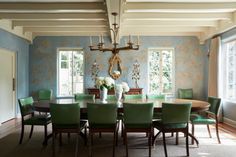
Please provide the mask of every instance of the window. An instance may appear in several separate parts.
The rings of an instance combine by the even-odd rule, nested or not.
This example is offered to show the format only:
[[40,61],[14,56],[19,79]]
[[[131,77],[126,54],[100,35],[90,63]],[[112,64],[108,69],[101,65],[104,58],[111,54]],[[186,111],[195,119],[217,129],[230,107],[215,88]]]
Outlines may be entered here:
[[222,58],[221,60],[223,64],[222,68],[223,76],[223,97],[228,100],[231,100],[236,101],[236,40],[232,41],[230,41],[223,44],[223,49]]
[[148,62],[149,69],[148,67],[149,83],[148,92],[151,94],[162,94],[174,96],[174,49],[172,48],[155,48],[153,49],[149,49],[149,57]]
[[61,96],[71,96],[76,93],[83,93],[84,89],[83,85],[84,67],[84,54],[82,50],[80,49],[59,49],[58,54],[58,95]]

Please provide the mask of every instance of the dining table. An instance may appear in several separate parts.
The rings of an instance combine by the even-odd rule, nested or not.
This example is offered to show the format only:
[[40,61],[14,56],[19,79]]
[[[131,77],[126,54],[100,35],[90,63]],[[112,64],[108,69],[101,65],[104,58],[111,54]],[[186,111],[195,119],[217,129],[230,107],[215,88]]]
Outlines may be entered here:
[[[166,103],[174,103],[177,105],[183,103],[192,103],[191,112],[198,112],[205,111],[209,109],[210,105],[207,101],[197,100],[187,99],[183,99],[169,98],[167,99],[157,99],[153,100],[147,99],[138,99],[128,100],[124,100],[120,103],[116,103],[118,102],[113,100],[109,100],[108,99],[107,104],[111,103],[115,103],[117,104],[118,112],[123,112],[123,104],[126,103],[153,103],[154,105],[154,111],[161,111],[163,102]],[[50,104],[52,103],[57,104],[61,104],[65,105],[70,104],[75,104],[79,103],[81,113],[86,113],[87,111],[87,103],[96,103],[103,104],[101,100],[100,99],[90,100],[76,100],[72,98],[69,99],[61,98],[59,99],[58,99],[47,101],[40,101],[34,102],[34,107],[36,111],[43,112],[50,112]],[[199,141],[190,133],[189,132],[189,136],[195,140],[197,145],[199,144]],[[49,134],[47,138],[47,139],[44,140],[44,143],[47,143],[47,141],[51,136],[51,134]],[[81,134],[82,137],[86,139],[85,135]]]

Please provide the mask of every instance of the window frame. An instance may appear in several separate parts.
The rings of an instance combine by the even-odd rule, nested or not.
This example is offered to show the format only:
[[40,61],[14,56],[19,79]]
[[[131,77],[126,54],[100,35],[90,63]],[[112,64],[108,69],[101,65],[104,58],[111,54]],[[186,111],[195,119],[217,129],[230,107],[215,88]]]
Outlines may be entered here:
[[[85,76],[84,78],[85,74],[85,52],[83,48],[79,47],[58,47],[57,50],[57,79],[56,83],[57,87],[57,97],[60,98],[60,97],[63,98],[68,98],[66,97],[70,98],[74,97],[74,94],[70,95],[65,95],[67,96],[61,95],[59,93],[60,89],[59,84],[60,80],[59,73],[60,67],[59,69],[60,65],[60,51],[82,51],[83,53],[83,70],[82,68],[83,72],[83,94],[85,91]],[[71,86],[73,87],[73,85]],[[73,90],[73,88],[71,89]],[[73,80],[73,77],[72,78]],[[73,84],[73,81],[72,82]]]
[[[150,88],[150,75],[149,77],[150,70],[150,64],[149,66],[150,59],[150,55],[153,51],[157,51],[170,50],[172,51],[172,77],[173,83],[172,81],[173,87],[173,89],[172,87],[171,93],[165,93],[161,92],[160,94],[163,94],[168,97],[175,97],[175,87],[176,89],[175,84],[175,48],[173,47],[151,47],[153,48],[148,48],[148,60],[147,64],[148,70],[147,69],[148,75],[148,80],[147,93],[150,94],[152,93],[149,92]],[[161,79],[163,75],[163,73],[162,64],[160,65],[161,73]],[[163,83],[162,81],[161,86],[162,91],[163,91]],[[160,55],[162,56],[162,54]],[[162,57],[161,58],[162,61]]]
[[[227,75],[228,77],[227,70],[228,72],[227,68],[228,64],[226,63],[228,59],[227,58],[227,54],[226,56],[227,50],[227,44],[231,42],[235,42],[235,49],[236,47],[236,36],[232,36],[222,40],[222,45],[220,57],[219,62],[221,63],[220,66],[220,75],[219,73],[220,78],[219,79],[224,82],[223,83],[219,85],[223,92],[221,92],[221,96],[223,97],[224,101],[234,103],[236,103],[236,96],[232,99],[228,98],[226,94],[227,89],[226,85],[228,84],[227,81],[228,80]],[[235,59],[235,63],[236,65],[236,61]],[[236,75],[236,71],[235,74],[233,75]],[[236,52],[235,53],[236,55]]]

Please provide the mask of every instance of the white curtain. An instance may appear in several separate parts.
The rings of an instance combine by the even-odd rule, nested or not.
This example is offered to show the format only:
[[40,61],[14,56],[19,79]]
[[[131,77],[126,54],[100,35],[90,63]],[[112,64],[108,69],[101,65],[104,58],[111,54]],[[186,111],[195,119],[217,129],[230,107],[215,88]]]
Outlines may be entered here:
[[220,37],[216,37],[211,40],[209,56],[209,61],[208,78],[208,96],[213,96],[217,97],[219,96],[218,85],[219,75],[218,77],[219,71],[219,57],[221,46],[221,41]]

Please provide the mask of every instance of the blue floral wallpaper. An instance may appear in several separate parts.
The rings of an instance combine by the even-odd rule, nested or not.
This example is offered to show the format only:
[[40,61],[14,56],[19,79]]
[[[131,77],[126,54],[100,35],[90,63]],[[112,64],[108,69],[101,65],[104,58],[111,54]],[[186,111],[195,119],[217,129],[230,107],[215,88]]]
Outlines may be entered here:
[[[207,47],[199,44],[198,38],[194,37],[154,37],[142,36],[140,39],[141,48],[137,51],[120,51],[119,55],[122,61],[122,77],[115,82],[120,82],[124,81],[128,83],[130,87],[134,87],[135,83],[132,79],[132,72],[133,64],[137,59],[140,64],[140,69],[141,77],[138,83],[141,88],[143,88],[143,94],[147,93],[147,72],[148,68],[147,64],[148,60],[148,49],[153,48],[166,47],[175,49],[175,91],[179,88],[193,88],[194,92],[194,97],[200,99],[205,99],[207,95]],[[91,67],[94,61],[96,60],[100,68],[99,76],[108,76],[108,59],[112,56],[111,52],[107,52],[89,51],[89,37],[73,37],[75,36],[67,37],[43,37],[36,37],[30,47],[30,95],[42,88],[51,88],[54,92],[54,96],[56,96],[57,86],[57,48],[82,48],[85,53],[85,88],[91,87],[95,86],[91,76]],[[126,36],[121,39],[121,45],[124,45],[124,41],[128,41]],[[105,43],[110,43],[109,39],[105,37]],[[92,40],[98,40],[95,36]]]

